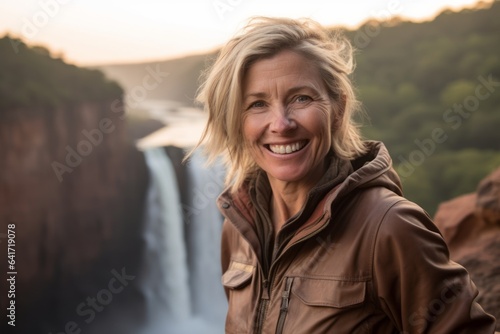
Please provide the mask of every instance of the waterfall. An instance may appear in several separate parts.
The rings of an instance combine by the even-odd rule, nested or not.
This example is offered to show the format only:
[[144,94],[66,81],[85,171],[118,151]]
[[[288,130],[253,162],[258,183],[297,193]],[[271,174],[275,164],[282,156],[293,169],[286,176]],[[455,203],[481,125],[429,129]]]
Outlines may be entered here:
[[210,169],[203,168],[204,158],[196,152],[191,158],[187,167],[188,187],[188,205],[184,209],[187,232],[188,255],[190,266],[190,285],[192,297],[193,312],[207,319],[215,319],[223,324],[227,307],[227,302],[221,282],[220,255],[221,232],[222,226],[222,217],[215,204],[217,198],[223,187],[225,171],[220,164]]
[[150,172],[150,183],[147,196],[144,237],[146,243],[145,272],[141,273],[146,277],[142,284],[148,307],[147,314],[153,317],[167,315],[175,319],[186,319],[190,313],[190,301],[187,266],[186,265],[187,257],[184,245],[183,219],[175,174],[172,164],[162,147],[145,150],[145,157]]
[[[222,179],[224,171],[219,167],[209,170],[204,168],[201,156],[195,154],[185,168],[186,180],[177,180],[173,164],[163,147],[145,149],[144,153],[150,173],[150,183],[148,191],[144,228],[145,249],[144,266],[140,285],[145,297],[148,318],[148,324],[142,333],[151,334],[169,333],[176,334],[218,334],[224,332],[224,321],[227,304],[220,280],[220,238],[222,219],[215,205],[215,200],[222,188]],[[184,203],[180,200],[185,197]],[[181,190],[185,196],[180,195]]]

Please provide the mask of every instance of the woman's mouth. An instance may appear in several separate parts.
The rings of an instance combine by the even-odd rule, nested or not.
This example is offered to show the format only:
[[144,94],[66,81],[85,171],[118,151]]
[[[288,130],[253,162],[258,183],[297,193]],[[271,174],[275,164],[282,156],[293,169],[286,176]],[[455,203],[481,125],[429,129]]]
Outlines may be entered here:
[[300,141],[298,142],[289,144],[281,145],[264,145],[272,152],[278,154],[288,154],[296,152],[302,149],[307,143],[307,141]]

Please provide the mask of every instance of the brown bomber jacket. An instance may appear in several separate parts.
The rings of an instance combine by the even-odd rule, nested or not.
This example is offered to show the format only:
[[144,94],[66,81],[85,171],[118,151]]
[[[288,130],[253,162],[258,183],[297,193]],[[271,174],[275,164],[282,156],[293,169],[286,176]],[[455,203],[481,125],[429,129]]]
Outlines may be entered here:
[[306,334],[403,333],[494,333],[495,319],[489,315],[474,301],[477,291],[466,270],[450,260],[447,248],[441,235],[428,216],[419,206],[401,197],[400,182],[391,165],[391,159],[384,145],[378,142],[367,142],[371,151],[364,157],[353,161],[350,175],[342,182],[331,189],[316,205],[314,210],[277,249],[267,274],[262,269],[262,251],[255,227],[255,209],[245,189],[232,196],[227,190],[218,198],[218,205],[225,218],[222,237],[222,280],[228,297],[229,307],[226,322],[226,333]]

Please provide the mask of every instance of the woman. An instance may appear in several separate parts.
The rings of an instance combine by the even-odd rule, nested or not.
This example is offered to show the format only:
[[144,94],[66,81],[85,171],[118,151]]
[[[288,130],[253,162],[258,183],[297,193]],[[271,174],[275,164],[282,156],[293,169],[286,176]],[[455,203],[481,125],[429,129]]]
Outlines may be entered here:
[[349,77],[353,67],[351,46],[339,36],[332,36],[314,21],[262,18],[253,21],[223,48],[208,74],[198,97],[209,113],[208,123],[199,145],[203,144],[211,162],[223,154],[228,164],[228,187],[218,199],[218,205],[225,218],[222,240],[222,279],[229,301],[225,333],[494,333],[495,321],[474,301],[477,291],[464,268],[449,260],[447,248],[439,232],[422,209],[402,197],[400,181],[392,168],[389,155],[382,142],[362,141],[352,117],[359,108]]

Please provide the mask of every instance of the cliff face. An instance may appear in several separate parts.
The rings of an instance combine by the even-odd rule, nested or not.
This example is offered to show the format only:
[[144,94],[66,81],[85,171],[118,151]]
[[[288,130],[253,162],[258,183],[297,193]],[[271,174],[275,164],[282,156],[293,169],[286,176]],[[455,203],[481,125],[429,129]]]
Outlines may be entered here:
[[[500,264],[498,260],[500,256],[500,167],[479,183],[478,187],[476,192],[464,195],[443,203],[439,207],[434,219],[435,224],[437,225],[449,247],[451,259],[463,265],[470,274],[479,291],[477,300],[484,309],[499,319],[500,315],[500,284],[498,278],[500,271]],[[497,321],[496,331],[500,331],[500,322]]]
[[[0,154],[0,218],[2,222],[2,233],[7,233],[7,224],[15,224],[16,266],[16,297],[18,328],[26,328],[26,332],[39,332],[42,328],[45,332],[62,330],[67,322],[72,321],[88,326],[93,324],[87,322],[92,314],[87,308],[87,297],[94,298],[99,291],[107,287],[115,272],[125,271],[127,275],[137,276],[142,246],[140,235],[142,208],[147,182],[147,177],[142,156],[125,141],[125,125],[118,115],[109,115],[109,102],[75,106],[69,114],[66,110],[55,110],[51,119],[40,116],[22,117],[23,112],[19,111],[16,117],[0,124],[0,140],[2,147]],[[132,280],[126,291],[119,295],[113,295],[113,304],[109,304],[108,310],[115,308],[128,298],[139,299]],[[7,309],[6,300],[2,297],[2,308]],[[80,303],[86,304],[78,312],[77,308]],[[2,284],[7,277],[1,277]]]
[[[1,254],[0,289],[2,293],[13,286],[7,280],[7,259],[8,227],[15,235],[15,254],[14,297],[0,299],[3,311],[14,301],[16,333],[56,333],[81,330],[85,333],[93,333],[95,328],[103,328],[103,322],[118,317],[122,320],[130,312],[140,320],[141,297],[136,284],[143,247],[140,235],[144,201],[148,178],[143,156],[127,140],[121,89],[112,88],[97,75],[91,83],[95,91],[108,90],[105,96],[88,93],[88,101],[84,100],[85,94],[78,90],[79,99],[72,100],[69,92],[64,99],[34,99],[38,102],[30,107],[10,97],[0,102],[0,240]],[[73,76],[62,76],[67,80],[81,82],[87,80],[86,71],[83,76],[70,65],[61,64],[63,73],[69,66]],[[8,69],[0,67],[0,78],[9,81]],[[65,81],[56,81],[56,87],[67,91]],[[25,84],[36,79],[27,77],[14,79]],[[2,90],[8,85],[0,87],[0,98],[9,93]],[[0,328],[13,330],[3,320]],[[11,81],[12,91],[17,89]]]

